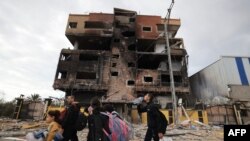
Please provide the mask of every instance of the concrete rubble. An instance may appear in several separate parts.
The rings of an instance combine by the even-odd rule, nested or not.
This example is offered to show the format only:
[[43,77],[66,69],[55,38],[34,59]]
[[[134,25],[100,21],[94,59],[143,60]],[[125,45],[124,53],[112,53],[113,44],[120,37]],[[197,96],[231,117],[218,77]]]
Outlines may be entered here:
[[[164,140],[173,141],[185,140],[188,141],[193,141],[197,140],[202,141],[222,141],[224,136],[223,131],[223,127],[217,126],[207,127],[193,124],[190,126],[184,126],[180,125],[179,127],[173,127],[173,125],[169,125],[166,133],[164,137],[167,138]],[[12,141],[20,139],[21,140],[25,140],[25,135],[29,132],[35,131],[36,130],[43,129],[47,127],[46,123],[43,121],[25,121],[6,119],[0,119],[0,141]],[[143,141],[144,139],[145,133],[146,135],[147,126],[143,124],[133,124],[132,126],[133,130],[132,131],[133,137],[130,141]],[[86,137],[87,137],[88,130],[87,128],[82,131],[78,132],[79,141],[87,141]]]
[[[48,127],[44,121],[35,121],[29,120],[25,121],[9,119],[0,119],[0,141],[5,140],[12,140],[25,139],[25,135],[29,132],[35,131],[40,129],[44,129]],[[9,138],[11,137],[17,137],[15,138]]]

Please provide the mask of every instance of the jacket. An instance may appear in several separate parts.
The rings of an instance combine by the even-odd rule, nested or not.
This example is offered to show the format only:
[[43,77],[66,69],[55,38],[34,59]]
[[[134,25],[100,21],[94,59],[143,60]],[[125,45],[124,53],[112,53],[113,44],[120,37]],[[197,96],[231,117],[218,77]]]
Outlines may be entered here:
[[65,129],[70,129],[70,130],[75,128],[75,124],[78,117],[78,115],[80,111],[80,106],[77,104],[72,104],[68,106],[67,106],[65,110],[65,114],[61,122],[62,128]]
[[157,130],[158,133],[164,133],[166,129],[163,129],[161,125],[161,118],[159,112],[160,112],[158,106],[153,103],[148,103],[142,102],[142,103],[138,105],[137,109],[139,113],[146,112],[147,112],[147,122],[148,128],[150,128],[154,130]]

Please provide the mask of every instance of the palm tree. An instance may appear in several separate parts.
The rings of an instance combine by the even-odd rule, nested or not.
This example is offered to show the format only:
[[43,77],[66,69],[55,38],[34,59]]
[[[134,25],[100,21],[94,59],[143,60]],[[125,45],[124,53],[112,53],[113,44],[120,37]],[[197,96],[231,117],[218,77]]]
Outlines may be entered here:
[[42,100],[40,95],[38,94],[30,94],[32,95],[27,97],[27,99],[30,101],[41,101]]

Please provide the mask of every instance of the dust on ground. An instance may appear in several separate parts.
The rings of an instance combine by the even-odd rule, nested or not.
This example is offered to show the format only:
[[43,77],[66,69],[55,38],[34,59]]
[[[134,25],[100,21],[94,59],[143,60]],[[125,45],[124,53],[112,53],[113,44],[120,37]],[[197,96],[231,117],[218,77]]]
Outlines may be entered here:
[[[184,126],[174,127],[170,124],[167,129],[166,133],[164,136],[166,141],[179,141],[183,140],[190,141],[223,141],[224,135],[223,131],[223,127],[219,126],[213,126],[207,127],[195,125],[186,127]],[[41,129],[45,129],[47,128],[47,124],[43,121],[37,121],[27,120],[25,121],[9,119],[0,119],[0,141],[14,141],[21,140],[25,141],[25,135],[30,132],[36,131]],[[145,133],[146,135],[147,126],[143,124],[132,124],[131,137],[131,141],[143,141],[144,139]],[[83,131],[78,131],[78,135],[79,141],[87,141],[86,137],[87,137],[88,130],[86,127]]]

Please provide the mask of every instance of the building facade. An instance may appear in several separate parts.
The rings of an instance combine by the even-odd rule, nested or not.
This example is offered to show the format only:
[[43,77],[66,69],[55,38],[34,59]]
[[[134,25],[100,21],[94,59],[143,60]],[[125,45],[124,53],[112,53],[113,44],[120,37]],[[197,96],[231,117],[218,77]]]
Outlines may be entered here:
[[[131,101],[137,97],[147,93],[151,93],[155,95],[159,104],[165,109],[168,103],[171,103],[171,94],[168,58],[166,51],[165,38],[163,37],[165,21],[160,16],[140,15],[133,11],[115,8],[113,14],[101,13],[92,13],[85,15],[70,14],[66,29],[66,36],[74,47],[74,49],[62,49],[60,55],[54,82],[53,87],[65,92],[65,95],[75,95],[78,101],[85,105],[89,104],[91,98],[96,96],[100,98],[103,103],[109,103],[116,104],[119,112],[127,112],[130,107],[128,106]],[[184,43],[182,38],[176,38],[175,36],[180,26],[180,19],[169,19],[168,30],[169,39],[171,50],[172,64],[177,97],[185,98],[189,91],[189,86],[187,70],[187,53],[184,47]]]

